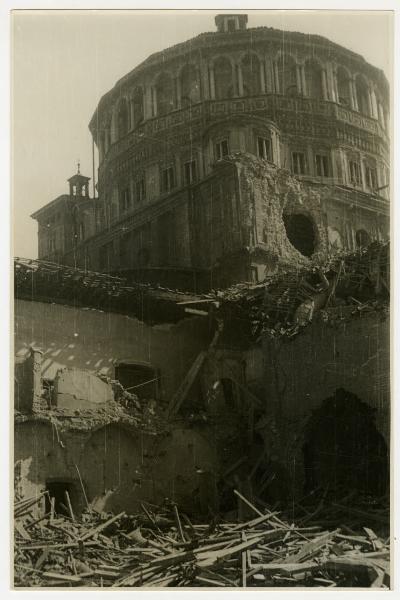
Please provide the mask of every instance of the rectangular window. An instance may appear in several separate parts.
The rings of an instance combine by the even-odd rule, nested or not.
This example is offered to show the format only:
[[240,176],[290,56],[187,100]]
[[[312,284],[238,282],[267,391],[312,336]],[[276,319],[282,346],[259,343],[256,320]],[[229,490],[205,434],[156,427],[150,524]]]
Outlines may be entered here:
[[197,179],[197,176],[196,161],[189,161],[185,163],[184,164],[184,177],[185,185],[189,185],[194,183]]
[[367,187],[371,190],[376,190],[378,186],[377,183],[377,172],[376,168],[368,166],[367,165],[365,170],[366,178],[366,183]]
[[320,177],[328,177],[329,175],[329,163],[328,156],[326,155],[316,154],[315,157],[316,174]]
[[360,165],[358,162],[354,161],[349,161],[350,182],[354,185],[361,185],[362,181],[361,176],[361,172]]
[[304,153],[300,152],[293,152],[292,154],[292,158],[293,172],[296,174],[300,175],[305,174],[306,171],[305,166],[305,157]]
[[216,144],[216,156],[217,160],[221,160],[223,157],[229,154],[229,148],[228,141],[229,140],[225,139],[217,143]]
[[163,192],[168,192],[174,188],[176,184],[175,183],[175,174],[174,169],[172,166],[165,169],[163,170],[161,174],[161,188]]
[[136,201],[139,203],[145,200],[146,192],[145,184],[145,180],[146,179],[142,178],[137,181],[136,182],[135,187],[136,197]]
[[49,254],[50,254],[56,251],[56,235],[57,234],[53,233],[49,235],[48,242],[48,250]]
[[261,158],[272,162],[272,153],[271,140],[268,138],[257,137],[257,149],[259,158]]

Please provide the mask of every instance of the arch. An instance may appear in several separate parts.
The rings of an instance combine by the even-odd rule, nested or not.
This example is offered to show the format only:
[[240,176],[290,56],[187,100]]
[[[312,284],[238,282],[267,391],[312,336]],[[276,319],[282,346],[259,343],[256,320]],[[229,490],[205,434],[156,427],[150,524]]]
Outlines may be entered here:
[[331,397],[325,399],[313,413],[307,425],[303,449],[305,476],[305,490],[309,492],[319,487],[335,492],[355,490],[373,495],[380,496],[386,492],[388,484],[388,453],[385,440],[375,425],[374,410],[354,394],[340,387]]
[[140,85],[134,89],[132,97],[133,106],[133,110],[134,120],[133,127],[135,127],[143,121],[144,117],[144,96],[143,89]]
[[261,93],[260,63],[258,56],[253,53],[248,53],[242,58],[241,63],[243,82],[244,95],[257,95]]
[[200,84],[199,73],[196,65],[192,64],[186,64],[181,70],[179,77],[181,88],[181,104],[183,107],[191,105],[196,103],[200,101]]
[[128,103],[125,97],[122,97],[119,102],[117,112],[117,138],[119,139],[128,133],[129,129],[129,110]]
[[215,97],[217,100],[234,97],[233,80],[232,65],[230,61],[227,57],[220,56],[213,62],[214,69]]
[[314,224],[310,217],[302,213],[284,213],[282,218],[288,239],[294,248],[304,256],[311,257],[315,250],[316,244],[316,238]]
[[348,70],[341,66],[337,68],[336,76],[338,96],[338,101],[341,105],[350,107],[352,106],[351,97],[351,91],[350,87],[351,83],[351,77]]
[[155,86],[156,92],[157,115],[162,115],[166,114],[170,112],[174,109],[174,88],[172,76],[166,72],[162,72],[157,78]]
[[280,54],[276,61],[277,73],[279,89],[279,93],[291,96],[298,94],[297,79],[297,67],[295,59],[289,54]]
[[357,74],[355,81],[355,85],[357,101],[358,108],[359,112],[367,116],[370,116],[370,112],[369,93],[368,85],[363,76]]
[[304,66],[304,70],[306,85],[306,92],[308,97],[319,99],[324,99],[323,82],[322,67],[317,61],[313,60],[307,60]]

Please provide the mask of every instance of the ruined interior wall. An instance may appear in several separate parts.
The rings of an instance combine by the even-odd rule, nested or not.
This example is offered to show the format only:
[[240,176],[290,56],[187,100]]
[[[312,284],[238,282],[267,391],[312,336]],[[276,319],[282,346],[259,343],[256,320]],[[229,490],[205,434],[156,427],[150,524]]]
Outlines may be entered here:
[[[334,325],[324,324],[318,319],[292,340],[273,340],[264,337],[262,351],[263,355],[262,370],[258,375],[263,381],[265,393],[265,418],[258,424],[271,453],[275,453],[284,464],[300,488],[304,477],[302,447],[304,440],[304,431],[312,411],[316,408],[338,388],[342,388],[354,394],[376,410],[375,420],[376,426],[390,449],[390,368],[389,319],[377,313]],[[271,436],[271,422],[278,423],[279,437]],[[261,364],[259,359],[252,364]]]
[[123,510],[134,512],[140,509],[139,503],[144,500],[160,504],[166,498],[176,501],[185,511],[205,511],[208,503],[215,501],[215,473],[218,461],[213,445],[202,433],[195,430],[179,426],[167,434],[156,436],[126,429],[117,424],[107,425],[94,431],[86,430],[76,431],[64,430],[57,433],[53,424],[29,421],[15,425],[15,453],[14,462],[19,464],[20,477],[16,487],[26,498],[46,488],[46,482],[53,480],[70,482],[74,489],[73,499],[74,509],[79,513],[86,505],[76,467],[78,467],[88,500],[98,510],[119,512]]
[[15,353],[18,358],[28,356],[30,345],[39,346],[43,351],[42,374],[44,378],[53,379],[58,369],[65,366],[83,369],[113,377],[114,373],[113,361],[127,358],[137,361],[148,362],[161,371],[161,395],[167,400],[178,387],[197,354],[206,347],[213,332],[209,330],[207,321],[197,317],[184,320],[174,325],[149,326],[131,317],[93,309],[75,308],[58,304],[25,301],[16,299],[15,304]]

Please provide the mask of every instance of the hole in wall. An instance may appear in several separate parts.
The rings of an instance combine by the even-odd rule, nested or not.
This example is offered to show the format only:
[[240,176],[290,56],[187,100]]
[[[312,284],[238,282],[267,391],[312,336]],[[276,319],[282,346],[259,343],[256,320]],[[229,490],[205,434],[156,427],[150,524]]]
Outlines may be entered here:
[[293,214],[283,214],[283,220],[287,236],[290,242],[303,256],[310,257],[314,252],[316,243],[314,225],[310,218],[305,215],[298,213]]
[[48,493],[45,497],[45,510],[47,514],[51,509],[50,498],[55,498],[55,512],[59,515],[70,516],[68,509],[68,505],[66,497],[66,492],[68,492],[70,499],[73,511],[78,512],[79,496],[78,488],[76,484],[70,481],[58,480],[46,480],[46,490]]

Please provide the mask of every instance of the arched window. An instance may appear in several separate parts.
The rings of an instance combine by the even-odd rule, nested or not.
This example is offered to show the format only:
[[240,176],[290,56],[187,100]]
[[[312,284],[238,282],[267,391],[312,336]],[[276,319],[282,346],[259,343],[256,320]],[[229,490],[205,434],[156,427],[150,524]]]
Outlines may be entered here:
[[294,60],[291,56],[287,55],[281,55],[277,62],[277,70],[279,85],[279,92],[282,94],[288,95],[290,96],[297,95],[298,91],[297,87],[296,64]]
[[361,76],[357,76],[356,81],[356,91],[358,108],[359,112],[363,114],[368,116],[370,115],[368,95],[368,87],[365,81]]
[[228,59],[223,57],[216,58],[214,65],[215,95],[216,99],[221,99],[233,97],[234,93],[233,92],[232,67],[231,63]]
[[160,115],[166,114],[170,112],[174,109],[174,89],[172,77],[167,73],[161,73],[157,80],[156,87],[157,109],[157,114]]
[[243,59],[241,63],[242,69],[244,95],[257,95],[261,93],[260,70],[260,64],[259,60],[257,56],[253,54],[247,54]]
[[180,75],[181,91],[181,103],[183,107],[192,104],[196,103],[200,101],[200,86],[199,75],[196,65],[189,64],[184,66],[182,70]]
[[343,67],[339,67],[337,71],[337,80],[338,100],[339,104],[346,106],[351,107],[350,83],[350,79],[347,72]]
[[306,85],[306,90],[307,96],[313,98],[322,99],[324,98],[322,78],[322,70],[319,64],[314,61],[306,61],[304,69]]
[[125,98],[122,98],[119,104],[117,120],[118,135],[118,139],[124,136],[128,132],[129,128],[129,113],[128,106],[127,102]]
[[143,89],[140,87],[136,87],[133,93],[133,104],[134,122],[133,126],[135,127],[143,121],[144,115]]

